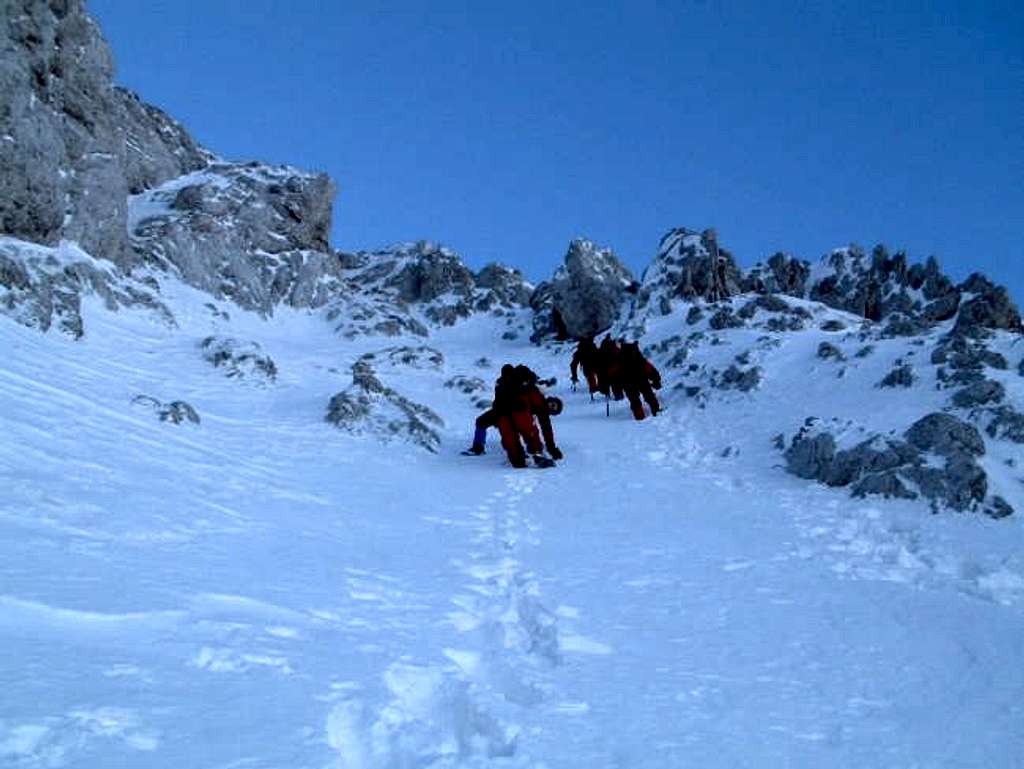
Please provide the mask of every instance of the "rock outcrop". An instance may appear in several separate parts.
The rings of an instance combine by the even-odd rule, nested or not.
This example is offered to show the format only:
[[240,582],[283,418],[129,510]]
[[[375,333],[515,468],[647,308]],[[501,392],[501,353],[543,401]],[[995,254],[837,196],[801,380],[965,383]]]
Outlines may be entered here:
[[634,284],[632,273],[618,260],[611,249],[599,247],[590,240],[579,238],[571,241],[562,266],[557,269],[551,281],[539,285],[530,300],[536,316],[534,324],[534,339],[550,336],[577,339],[605,331],[618,319],[627,292]]
[[923,264],[910,264],[904,253],[891,254],[880,244],[868,255],[858,245],[832,251],[816,266],[781,253],[749,270],[743,281],[744,291],[786,294],[819,302],[877,323],[884,323],[883,335],[889,337],[921,335],[936,324],[955,318],[954,335],[978,338],[995,329],[1024,332],[1020,314],[1005,289],[976,274],[958,286],[941,271],[938,261],[932,256]]
[[277,366],[271,357],[263,351],[262,347],[256,342],[240,340],[232,337],[208,336],[200,344],[204,359],[215,367],[223,371],[227,377],[247,380],[262,384],[269,384],[275,381],[278,373]]
[[717,234],[712,228],[699,233],[683,228],[677,228],[668,232],[661,240],[653,262],[643,272],[633,314],[653,313],[665,315],[672,311],[673,302],[678,300],[715,302],[742,292],[744,283],[742,274],[731,254],[719,246]]
[[526,307],[534,290],[518,270],[497,264],[489,264],[475,275],[454,251],[430,241],[418,241],[398,244],[386,249],[370,252],[338,253],[341,287],[333,291],[327,319],[337,323],[336,330],[344,336],[376,335],[395,336],[403,334],[428,336],[430,325],[449,326],[476,313],[511,315]]
[[902,440],[891,435],[874,434],[843,448],[827,425],[811,418],[793,439],[784,454],[788,471],[798,477],[816,480],[829,486],[850,487],[854,497],[872,494],[909,499],[925,497],[935,510],[947,508],[957,511],[978,511],[994,517],[1009,515],[1014,511],[1000,496],[988,497],[988,477],[976,460],[985,453],[985,443],[975,427],[949,414],[937,412],[922,417],[907,429]]
[[134,261],[126,229],[128,193],[205,165],[207,156],[170,118],[113,86],[112,55],[96,24],[87,15],[82,1],[5,0],[0,25],[0,233],[51,247],[63,240],[75,241],[93,257],[108,259],[125,268]]
[[443,427],[444,423],[440,416],[426,406],[410,400],[382,382],[373,364],[375,356],[371,354],[357,361],[352,368],[352,386],[333,396],[328,405],[326,419],[330,424],[353,434],[372,434],[384,441],[406,440],[433,452],[438,452],[441,441],[437,428]]
[[84,295],[96,295],[110,311],[126,307],[138,308],[151,312],[165,324],[175,325],[174,316],[159,297],[159,287],[155,281],[133,280],[109,262],[95,259],[73,242],[63,241],[54,247],[43,246],[0,235],[0,314],[7,315],[23,325],[45,331],[53,327],[76,339],[86,334],[81,308]]
[[131,198],[129,223],[133,248],[140,261],[177,276],[185,282],[219,298],[230,299],[245,308],[268,314],[281,302],[296,307],[320,307],[339,288],[340,264],[328,246],[335,186],[324,174],[307,174],[290,167],[273,167],[256,163],[240,164],[216,163],[201,171],[179,177]]

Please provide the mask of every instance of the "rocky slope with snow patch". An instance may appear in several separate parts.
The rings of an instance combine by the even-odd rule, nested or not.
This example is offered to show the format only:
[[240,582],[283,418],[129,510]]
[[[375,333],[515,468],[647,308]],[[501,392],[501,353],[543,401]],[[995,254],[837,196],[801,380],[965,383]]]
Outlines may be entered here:
[[335,185],[323,174],[307,174],[289,167],[215,162],[202,171],[179,177],[130,198],[128,226],[134,251],[142,263],[177,276],[185,282],[220,298],[228,298],[240,306],[268,314],[281,303],[297,307],[321,307],[338,288],[338,262],[328,245]]
[[343,286],[328,305],[327,319],[336,325],[336,331],[347,338],[363,335],[395,336],[406,333],[427,336],[430,328],[449,326],[478,314],[503,319],[510,337],[517,336],[522,329],[512,322],[516,315],[528,302],[533,289],[518,270],[499,264],[489,264],[476,273],[469,269],[458,255],[449,249],[428,240],[398,244],[386,249],[371,252],[339,253]]

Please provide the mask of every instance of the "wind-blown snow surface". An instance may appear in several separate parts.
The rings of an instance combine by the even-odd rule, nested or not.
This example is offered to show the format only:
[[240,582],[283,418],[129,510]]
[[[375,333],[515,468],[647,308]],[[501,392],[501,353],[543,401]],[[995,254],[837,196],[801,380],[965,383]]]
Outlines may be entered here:
[[[805,415],[868,417],[875,407],[842,396],[834,377],[807,384],[820,334],[790,335],[765,365],[763,391],[720,395],[735,402],[704,410],[670,394],[675,372],[665,371],[668,408],[659,418],[635,424],[622,403],[606,407],[561,384],[553,389],[568,405],[554,425],[566,458],[556,470],[511,470],[493,440],[485,457],[461,458],[475,412],[471,398],[441,383],[459,373],[492,380],[506,358],[564,378],[569,355],[500,339],[506,325],[480,317],[434,332],[426,342],[445,353],[443,371],[413,370],[389,384],[444,416],[442,452],[345,434],[324,422],[327,400],[352,382],[349,367],[363,353],[394,345],[393,339],[339,339],[320,315],[283,310],[267,321],[225,304],[230,319],[206,309],[209,296],[164,286],[181,328],[171,329],[144,315],[87,308],[86,337],[77,343],[0,321],[0,649],[0,766],[403,769],[453,767],[759,767],[1018,767],[1024,764],[1024,569],[1020,515],[998,522],[976,515],[929,515],[921,503],[860,501],[784,474],[770,436],[797,428]],[[257,341],[278,365],[276,384],[238,381],[203,360],[199,344],[211,332]],[[202,424],[164,424],[130,402],[137,394],[192,403]],[[877,382],[892,362],[880,357],[863,376]]]

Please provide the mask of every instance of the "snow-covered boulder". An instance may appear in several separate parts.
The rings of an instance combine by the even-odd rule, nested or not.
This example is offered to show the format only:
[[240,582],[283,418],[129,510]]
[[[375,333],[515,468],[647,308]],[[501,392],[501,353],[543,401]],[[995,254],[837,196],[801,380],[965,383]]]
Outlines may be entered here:
[[145,395],[137,395],[132,401],[132,405],[152,412],[160,421],[175,424],[189,423],[199,425],[201,421],[196,409],[185,401],[177,400],[165,403],[151,396]]
[[353,365],[351,386],[331,398],[327,408],[326,420],[337,427],[353,434],[373,434],[385,443],[397,439],[412,442],[432,452],[438,452],[441,441],[438,429],[444,425],[442,418],[427,406],[413,401],[382,382],[373,364],[373,354],[362,358]]
[[1002,497],[988,495],[988,477],[976,459],[985,454],[984,440],[976,427],[947,413],[934,412],[916,421],[906,430],[902,440],[891,434],[863,434],[847,425],[835,425],[810,418],[784,451],[787,471],[799,477],[818,481],[830,486],[849,487],[854,497],[873,494],[909,499],[926,498],[935,510],[945,507],[957,511],[979,511],[996,518],[1011,514],[1013,510]]
[[246,379],[260,383],[274,383],[277,375],[277,366],[271,357],[265,353],[258,343],[230,337],[212,335],[205,338],[200,344],[204,359],[221,370],[230,378]]

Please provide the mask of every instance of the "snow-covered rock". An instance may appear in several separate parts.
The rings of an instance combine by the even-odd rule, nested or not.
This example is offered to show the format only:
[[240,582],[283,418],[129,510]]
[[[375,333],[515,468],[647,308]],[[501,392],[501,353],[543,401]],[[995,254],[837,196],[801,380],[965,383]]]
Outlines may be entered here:
[[[915,500],[919,495],[929,500],[935,510],[945,506],[957,511],[976,510],[997,518],[1013,512],[1002,497],[995,496],[986,502],[988,487],[987,475],[975,460],[986,452],[984,441],[976,428],[948,414],[939,412],[927,415],[914,423],[905,431],[905,441],[890,435],[873,434],[845,448],[824,425],[813,419],[794,437],[785,452],[788,471],[796,476],[820,481],[830,486],[850,487],[854,496],[873,494]],[[941,458],[942,467],[927,460],[929,454]]]
[[141,308],[152,312],[167,324],[175,324],[173,314],[159,297],[159,285],[152,280],[130,278],[108,261],[95,259],[74,242],[63,241],[52,248],[0,235],[0,312],[27,326],[46,331],[55,326],[73,338],[80,338],[86,331],[81,309],[83,296],[94,295],[100,297],[108,309],[127,307]]
[[634,315],[653,314],[668,315],[674,302],[680,300],[713,302],[736,295],[743,290],[743,276],[732,255],[719,246],[717,232],[711,228],[700,233],[683,228],[676,228],[663,235],[653,261],[644,271],[634,308]]
[[357,435],[369,433],[386,442],[398,439],[416,444],[432,452],[438,451],[441,441],[437,428],[444,427],[444,420],[431,409],[404,396],[381,381],[374,366],[376,355],[371,353],[359,359],[352,367],[352,385],[332,397],[327,408],[326,420],[337,427]]
[[185,282],[219,298],[227,298],[246,308],[269,314],[280,303],[301,307],[321,307],[339,287],[340,265],[328,246],[334,191],[333,183],[324,175],[307,174],[290,167],[272,167],[256,163],[234,164],[217,162],[206,169],[174,179],[129,199],[129,223],[133,248],[142,262],[179,277]]
[[428,335],[430,327],[449,326],[478,314],[501,316],[515,314],[525,306],[534,290],[518,270],[492,263],[475,275],[456,252],[430,241],[417,241],[398,244],[376,252],[339,253],[343,286],[335,292],[328,308],[328,319],[336,324],[337,332],[349,338],[365,335],[397,336],[403,334]]
[[178,425],[186,422],[196,425],[200,424],[201,420],[198,413],[192,405],[182,400],[176,400],[165,403],[151,396],[141,394],[134,397],[131,402],[133,406],[151,411],[162,422],[167,422]]
[[204,359],[221,370],[230,378],[246,379],[262,383],[271,383],[275,381],[278,373],[276,364],[257,342],[240,340],[233,337],[210,335],[203,339],[200,345]]

